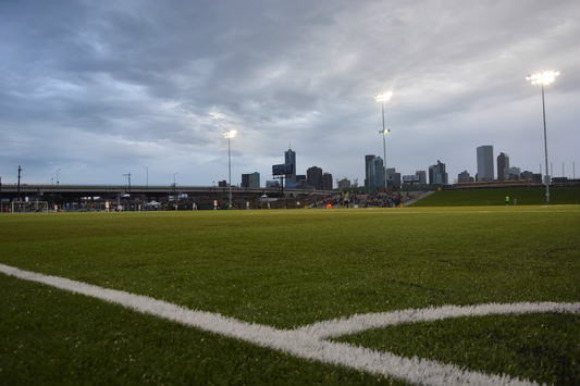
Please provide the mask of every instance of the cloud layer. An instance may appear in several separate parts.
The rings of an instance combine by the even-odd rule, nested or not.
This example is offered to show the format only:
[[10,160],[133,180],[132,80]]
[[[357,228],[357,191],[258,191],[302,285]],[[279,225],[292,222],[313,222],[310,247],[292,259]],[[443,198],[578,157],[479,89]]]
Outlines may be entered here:
[[121,2],[67,1],[52,2],[40,1],[0,2],[0,175],[5,183],[15,182],[17,165],[22,165],[27,182],[50,183],[59,169],[61,183],[123,183],[122,174],[132,172],[134,184],[144,183],[147,169],[151,184],[172,184],[174,173],[180,185],[208,185],[227,177],[227,144],[221,133],[234,126],[240,135],[232,141],[233,183],[239,183],[241,173],[260,171],[263,181],[270,178],[271,164],[281,162],[289,143],[296,152],[299,174],[315,164],[339,178],[364,179],[364,154],[382,154],[381,110],[372,97],[384,90],[393,90],[394,97],[386,106],[386,123],[393,130],[387,141],[387,164],[406,175],[425,169],[439,159],[447,164],[451,182],[463,169],[476,174],[476,147],[487,143],[510,155],[512,165],[538,172],[543,159],[541,91],[524,80],[529,72],[555,68],[562,74],[546,92],[549,149],[555,175],[572,176],[574,163],[579,167],[580,80],[578,47],[580,3],[570,0],[551,2],[529,0],[464,2],[458,1],[262,1],[125,1]]

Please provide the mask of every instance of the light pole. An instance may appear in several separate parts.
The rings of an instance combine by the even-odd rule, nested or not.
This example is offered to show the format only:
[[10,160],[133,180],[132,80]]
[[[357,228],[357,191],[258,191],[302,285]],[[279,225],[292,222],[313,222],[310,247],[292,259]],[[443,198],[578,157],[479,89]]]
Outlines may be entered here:
[[222,135],[228,140],[228,191],[229,209],[232,209],[232,199],[231,178],[231,139],[235,137],[237,133],[237,130],[233,129],[232,129]]
[[384,169],[383,167],[384,190],[386,193],[388,184],[387,172],[386,149],[386,136],[390,131],[390,129],[386,129],[385,126],[384,103],[390,101],[393,95],[392,90],[378,95],[375,97],[375,101],[381,103],[382,119],[382,130],[379,131],[383,138],[383,143]]
[[178,173],[179,172],[175,172],[174,174],[173,172],[173,192],[174,210],[177,211],[178,209],[178,202],[176,186],[176,176]]
[[544,181],[546,188],[546,204],[550,204],[550,178],[548,166],[548,155],[547,140],[546,117],[545,110],[544,87],[554,82],[556,77],[560,74],[558,71],[544,71],[529,75],[525,78],[533,85],[541,84],[543,118],[544,140],[545,169]]

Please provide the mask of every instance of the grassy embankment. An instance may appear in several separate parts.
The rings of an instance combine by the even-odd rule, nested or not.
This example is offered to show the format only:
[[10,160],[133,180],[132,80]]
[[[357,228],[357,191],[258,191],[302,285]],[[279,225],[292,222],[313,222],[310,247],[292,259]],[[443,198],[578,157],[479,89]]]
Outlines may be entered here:
[[[489,205],[505,205],[505,199],[508,195],[510,199],[510,205],[545,205],[545,187],[510,187],[508,188],[494,188],[445,190],[437,192],[416,203],[414,206],[420,207],[435,206],[466,206]],[[580,205],[580,186],[573,187],[551,187],[551,204],[555,205],[570,204]]]

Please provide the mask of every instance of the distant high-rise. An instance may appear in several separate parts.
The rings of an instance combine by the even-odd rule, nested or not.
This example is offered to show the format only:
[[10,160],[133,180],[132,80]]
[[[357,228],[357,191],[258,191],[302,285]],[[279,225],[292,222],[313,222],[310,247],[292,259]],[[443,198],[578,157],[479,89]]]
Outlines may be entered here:
[[517,167],[511,167],[507,169],[506,175],[506,179],[511,180],[519,180],[521,172],[521,169]]
[[494,167],[493,146],[489,145],[485,145],[477,148],[477,177],[478,181],[494,181]]
[[424,171],[416,171],[414,175],[406,175],[402,176],[402,183],[405,185],[425,185],[427,184],[426,175],[426,171],[422,170]]
[[460,184],[473,182],[473,179],[467,171],[464,171],[458,174],[458,181],[456,181]]
[[365,155],[365,188],[369,190],[376,190],[384,187],[384,164],[382,158],[374,155]]
[[430,185],[448,185],[448,175],[446,171],[446,164],[445,164],[438,160],[436,164],[429,167],[429,181]]
[[340,190],[347,189],[351,188],[351,182],[348,178],[344,177],[344,178],[340,180],[337,183],[339,191]]
[[259,188],[260,186],[260,175],[257,171],[253,173],[249,174],[242,174],[242,180],[241,187],[246,188]]
[[306,181],[308,185],[313,187],[315,189],[322,189],[322,183],[323,173],[321,168],[316,166],[311,167],[307,169]]
[[296,188],[296,152],[289,148],[285,153],[285,165],[287,165],[289,170],[291,170],[291,174],[286,174],[286,183],[285,183],[287,188]]
[[396,172],[396,168],[388,168],[386,169],[387,179],[387,186],[393,188],[399,188],[401,185],[401,173]]
[[510,167],[509,156],[502,152],[498,155],[497,160],[497,178],[499,181],[503,181],[508,179],[510,173],[509,172]]
[[325,172],[322,176],[322,189],[325,190],[332,190],[333,188],[333,178],[332,174]]
[[418,177],[419,183],[419,184],[426,185],[427,183],[426,171],[422,170],[420,171],[416,171],[415,175]]
[[307,180],[306,175],[296,175],[296,187],[299,188],[304,188],[307,182],[306,182]]

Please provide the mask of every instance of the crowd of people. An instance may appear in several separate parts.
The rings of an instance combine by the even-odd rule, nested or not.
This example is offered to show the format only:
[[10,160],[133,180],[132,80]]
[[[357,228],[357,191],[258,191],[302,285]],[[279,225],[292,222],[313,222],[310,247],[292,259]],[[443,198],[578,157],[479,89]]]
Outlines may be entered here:
[[318,198],[311,201],[306,200],[307,204],[307,207],[314,208],[368,208],[375,207],[379,208],[390,207],[397,207],[405,204],[404,203],[416,198],[416,194],[408,192],[403,193],[397,192],[386,192],[367,194],[351,194],[347,192],[322,198]]

